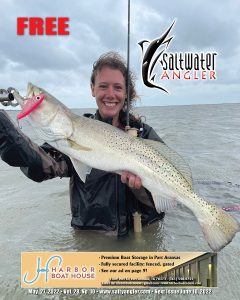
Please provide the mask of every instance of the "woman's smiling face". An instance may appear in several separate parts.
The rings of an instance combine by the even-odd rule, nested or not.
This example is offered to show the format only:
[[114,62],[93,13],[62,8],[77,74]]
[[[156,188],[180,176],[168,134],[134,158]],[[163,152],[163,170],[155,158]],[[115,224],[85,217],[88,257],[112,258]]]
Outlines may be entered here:
[[121,71],[117,69],[115,69],[108,67],[104,67],[99,71],[98,71],[95,77],[95,82],[91,86],[92,96],[96,98],[97,105],[99,110],[99,112],[102,118],[109,118],[107,117],[113,118],[113,123],[114,127],[119,125],[119,114],[124,105],[126,97],[127,97],[126,92],[126,88],[125,79]]

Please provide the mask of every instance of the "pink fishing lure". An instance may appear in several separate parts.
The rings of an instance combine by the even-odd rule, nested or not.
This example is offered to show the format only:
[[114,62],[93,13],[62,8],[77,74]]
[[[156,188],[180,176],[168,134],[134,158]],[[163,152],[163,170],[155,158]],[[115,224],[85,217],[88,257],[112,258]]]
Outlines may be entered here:
[[22,110],[17,116],[17,120],[19,120],[23,118],[29,114],[37,108],[43,101],[45,97],[45,95],[44,94],[40,94],[36,96],[31,97],[33,98],[28,98],[25,102],[25,104],[22,109]]

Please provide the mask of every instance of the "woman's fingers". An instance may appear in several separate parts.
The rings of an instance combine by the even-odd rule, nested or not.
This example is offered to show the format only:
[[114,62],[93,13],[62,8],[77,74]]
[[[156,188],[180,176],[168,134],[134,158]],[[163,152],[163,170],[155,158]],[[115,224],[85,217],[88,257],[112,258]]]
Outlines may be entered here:
[[125,172],[122,172],[121,177],[121,181],[129,186],[129,187],[137,189],[140,189],[142,185],[141,178],[136,175],[131,173],[127,171],[123,171]]

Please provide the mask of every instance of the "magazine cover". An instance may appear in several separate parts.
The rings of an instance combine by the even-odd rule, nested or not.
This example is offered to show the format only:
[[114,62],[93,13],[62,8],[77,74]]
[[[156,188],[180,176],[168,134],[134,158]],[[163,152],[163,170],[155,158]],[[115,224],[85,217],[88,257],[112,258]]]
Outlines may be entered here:
[[240,279],[239,270],[240,241],[239,120],[240,111],[239,100],[240,86],[238,80],[240,47],[239,42],[239,4],[235,1],[156,1],[129,0],[121,1],[52,1],[2,0],[0,14],[0,201],[1,205],[0,222],[0,299],[102,299],[107,297],[133,299],[199,299],[204,296],[213,299],[240,299],[238,283]]

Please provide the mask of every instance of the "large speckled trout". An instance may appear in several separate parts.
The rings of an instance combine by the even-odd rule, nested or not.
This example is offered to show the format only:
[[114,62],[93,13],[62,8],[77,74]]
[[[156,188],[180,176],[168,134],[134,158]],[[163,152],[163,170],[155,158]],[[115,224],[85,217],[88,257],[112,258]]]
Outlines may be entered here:
[[164,211],[172,206],[176,200],[188,207],[194,214],[197,218],[202,228],[205,237],[210,247],[215,251],[219,251],[232,240],[236,232],[240,230],[240,225],[234,218],[214,205],[207,202],[193,191],[192,185],[191,174],[186,164],[180,156],[163,143],[159,142],[141,139],[129,135],[117,128],[99,121],[79,116],[75,114],[58,100],[43,89],[28,83],[27,99],[22,98],[16,91],[12,91],[14,96],[23,109],[18,116],[18,119],[28,115],[43,139],[63,153],[69,156],[80,178],[84,181],[91,168],[95,168],[120,174],[123,171],[128,171],[137,175],[141,178],[143,186],[151,192],[155,206],[158,211]]

